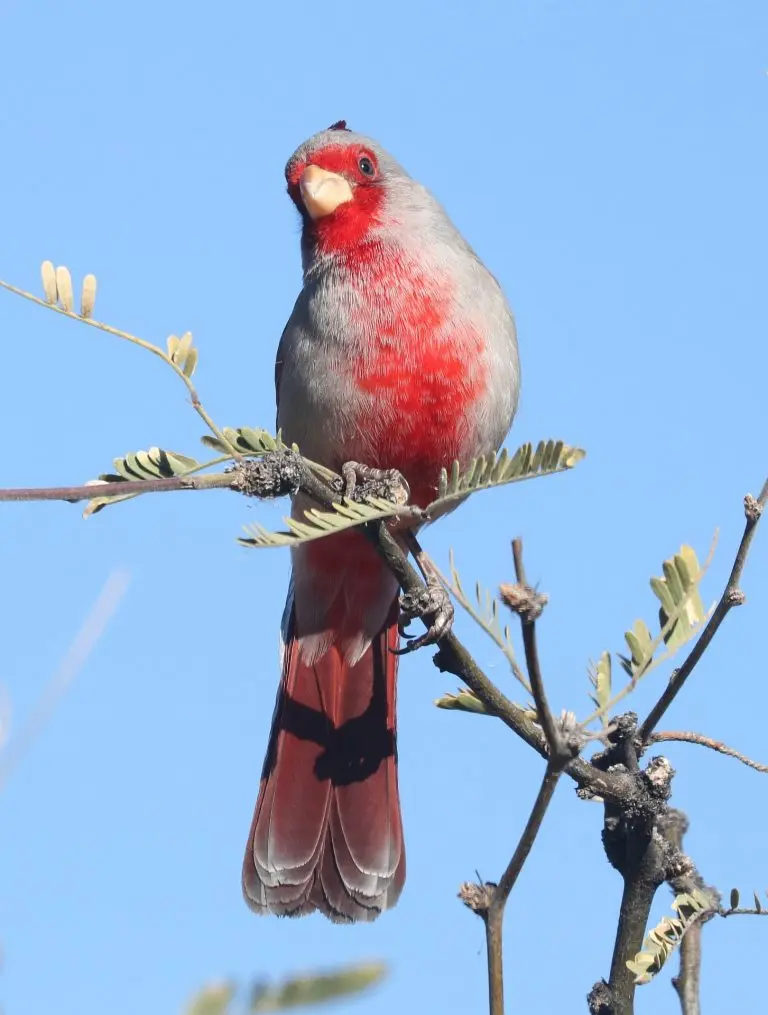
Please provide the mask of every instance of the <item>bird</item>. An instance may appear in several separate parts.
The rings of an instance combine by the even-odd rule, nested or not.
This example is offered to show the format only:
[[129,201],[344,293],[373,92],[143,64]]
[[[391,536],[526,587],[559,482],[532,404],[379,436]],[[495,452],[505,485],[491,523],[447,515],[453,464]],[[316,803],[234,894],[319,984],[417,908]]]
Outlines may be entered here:
[[[303,142],[288,160],[285,172],[288,193],[300,216],[303,284],[279,343],[275,371],[277,423],[284,440],[308,458],[340,473],[350,461],[375,469],[395,469],[406,481],[412,504],[423,507],[435,499],[441,470],[498,450],[509,430],[518,404],[520,370],[515,320],[501,287],[451,221],[440,203],[376,141],[337,122]],[[396,700],[400,614],[397,582],[363,534],[349,531],[292,547],[292,575],[282,623],[280,685],[242,872],[243,898],[256,913],[291,917],[318,911],[338,923],[372,921],[397,902],[405,882],[405,854],[397,775]],[[300,518],[312,503],[301,492],[293,499],[292,516]],[[436,146],[434,164],[450,160],[450,145]]]

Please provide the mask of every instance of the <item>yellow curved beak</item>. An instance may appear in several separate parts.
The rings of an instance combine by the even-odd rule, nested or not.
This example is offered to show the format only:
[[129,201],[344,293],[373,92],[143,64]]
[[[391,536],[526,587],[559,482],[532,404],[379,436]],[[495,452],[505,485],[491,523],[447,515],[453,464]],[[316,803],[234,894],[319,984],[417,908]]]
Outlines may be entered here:
[[352,200],[353,195],[352,188],[345,178],[338,174],[327,171],[315,165],[309,165],[302,174],[299,185],[302,201],[308,213],[313,220],[321,218],[334,212],[339,206]]

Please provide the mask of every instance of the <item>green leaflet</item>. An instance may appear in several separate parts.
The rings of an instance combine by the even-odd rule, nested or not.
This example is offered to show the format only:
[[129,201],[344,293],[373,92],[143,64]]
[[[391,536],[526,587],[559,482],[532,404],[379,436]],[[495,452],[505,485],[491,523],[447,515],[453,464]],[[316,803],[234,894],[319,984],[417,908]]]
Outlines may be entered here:
[[311,509],[304,512],[304,519],[285,518],[289,532],[270,532],[257,523],[252,523],[244,527],[249,536],[238,540],[244,546],[260,548],[264,547],[293,546],[353,528],[365,523],[397,516],[409,516],[409,509],[379,498],[368,498],[365,502],[335,503],[330,510]]
[[181,369],[184,374],[189,378],[194,374],[198,360],[198,350],[192,346],[193,338],[191,331],[186,331],[181,338],[175,335],[169,335],[166,342],[168,355],[172,362]]
[[312,1006],[337,998],[344,998],[364,991],[382,980],[387,974],[386,966],[379,962],[361,962],[327,973],[292,977],[275,986],[265,983],[257,983],[251,988],[250,997],[245,1005],[232,1005],[236,995],[236,985],[230,982],[212,983],[205,986],[195,995],[184,1009],[183,1015],[239,1015],[243,1013],[268,1013],[286,1011],[299,1007]]
[[519,448],[511,458],[505,448],[496,455],[488,455],[474,460],[462,474],[456,461],[449,472],[443,468],[440,475],[437,498],[425,511],[430,516],[439,515],[446,506],[476,490],[490,488],[541,476],[555,474],[572,468],[585,457],[586,452],[582,449],[565,445],[562,441],[549,440],[538,444],[535,449],[532,444],[528,443]]
[[95,275],[89,274],[84,277],[81,295],[80,316],[84,318],[92,318],[95,305],[97,286],[97,281]]
[[698,587],[703,573],[694,550],[685,544],[677,554],[663,563],[663,577],[651,577],[650,582],[651,588],[660,602],[659,615],[659,634],[653,638],[647,626],[642,620],[637,620],[625,634],[630,656],[619,656],[623,667],[631,678],[636,679],[650,668],[655,653],[663,641],[670,654],[688,641],[699,630],[707,615]]
[[[286,446],[282,440],[280,432],[274,437],[266,430],[259,428],[244,427],[238,428],[224,427],[221,431],[227,441],[241,453],[245,455],[262,454],[273,451],[285,450]],[[223,442],[214,436],[204,435],[201,439],[202,443],[222,454],[231,455],[231,449]]]
[[267,1013],[284,1011],[306,1005],[313,1005],[333,999],[345,997],[365,990],[382,980],[386,974],[386,966],[378,961],[353,965],[348,968],[327,974],[293,978],[278,987],[264,987],[254,990],[248,1010],[252,1013]]
[[184,1011],[183,1015],[225,1015],[229,1011],[231,1002],[235,994],[235,986],[230,983],[212,983],[202,988],[192,999]]
[[[611,697],[611,661],[609,653],[603,653],[597,668],[590,671],[590,680],[596,691],[600,679],[602,691],[607,688],[607,698],[598,702],[597,693],[590,695],[598,710],[585,720],[587,724],[599,716],[604,721],[610,709],[633,689],[637,682],[653,669],[670,658],[677,650],[700,632],[709,615],[703,603],[698,587],[708,565],[702,568],[693,549],[683,544],[677,554],[662,563],[663,577],[652,577],[649,584],[660,603],[658,633],[652,634],[647,624],[641,619],[636,620],[624,636],[629,655],[617,654],[620,664],[630,679],[624,688]],[[658,652],[663,644],[664,652]]]
[[485,715],[491,715],[482,703],[470,689],[463,688],[458,690],[456,694],[447,692],[433,702],[436,707],[447,710],[454,710]]
[[641,951],[635,955],[634,959],[627,961],[626,965],[635,976],[635,983],[639,985],[646,984],[659,972],[671,954],[678,946],[684,934],[691,924],[704,913],[717,907],[715,901],[705,892],[695,888],[692,892],[678,895],[673,901],[672,908],[676,913],[676,917],[665,916],[656,927],[651,930],[646,937]]
[[[612,672],[611,655],[606,650],[601,656],[596,665],[591,666],[589,672],[590,681],[594,689],[594,693],[589,696],[598,709],[604,709],[610,701],[612,685]],[[603,714],[601,718],[605,725],[608,721],[607,716]]]
[[530,687],[517,662],[510,630],[507,625],[502,626],[499,613],[499,600],[477,582],[475,586],[475,605],[463,587],[460,575],[456,566],[452,549],[449,556],[450,569],[450,580],[441,579],[459,604],[491,638],[501,650],[507,659],[515,677],[530,694]]
[[[88,481],[95,486],[105,483],[131,483],[171,477],[188,473],[201,468],[200,464],[196,459],[174,452],[153,447],[146,451],[130,452],[122,458],[115,458],[113,462],[115,473],[101,474],[97,480]],[[127,492],[124,496],[104,498],[96,496],[89,501],[83,512],[83,517],[87,518],[101,510],[108,505],[131,499],[135,494]]]
[[[740,906],[741,899],[739,890],[735,888],[731,888],[729,895],[729,907],[718,910],[722,916],[739,915],[768,915],[768,906],[762,902],[757,892],[753,890],[753,898],[754,906],[749,908]],[[768,891],[765,894],[768,899]]]

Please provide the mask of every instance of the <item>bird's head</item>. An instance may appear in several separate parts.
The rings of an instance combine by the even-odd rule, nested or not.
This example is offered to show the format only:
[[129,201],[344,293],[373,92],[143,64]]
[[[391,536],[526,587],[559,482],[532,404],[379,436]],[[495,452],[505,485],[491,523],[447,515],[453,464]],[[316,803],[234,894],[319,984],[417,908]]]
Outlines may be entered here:
[[331,127],[313,136],[303,143],[290,158],[285,171],[289,194],[302,216],[304,227],[304,239],[322,252],[331,253],[348,249],[365,239],[374,230],[385,222],[397,191],[409,178],[403,169],[372,139],[348,130],[344,121],[340,121]]

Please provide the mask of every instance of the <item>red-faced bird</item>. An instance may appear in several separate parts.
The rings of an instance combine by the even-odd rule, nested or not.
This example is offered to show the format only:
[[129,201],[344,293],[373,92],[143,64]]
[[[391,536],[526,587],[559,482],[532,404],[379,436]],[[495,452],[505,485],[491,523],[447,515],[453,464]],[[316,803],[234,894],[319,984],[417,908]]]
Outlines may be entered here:
[[[400,470],[410,488],[412,503],[423,507],[435,498],[440,470],[497,450],[509,430],[518,403],[519,369],[515,324],[503,292],[433,196],[372,139],[350,131],[341,122],[303,142],[286,164],[288,192],[302,218],[303,286],[281,338],[276,363],[277,422],[287,443],[296,442],[303,455],[338,472],[351,460],[375,468]],[[369,921],[396,903],[405,881],[405,856],[397,780],[395,707],[399,611],[397,582],[362,533],[348,532],[302,544],[292,550],[292,579],[283,620],[282,678],[243,870],[245,900],[256,912],[295,916],[318,910],[334,921]],[[297,518],[311,502],[300,494],[292,507]]]

